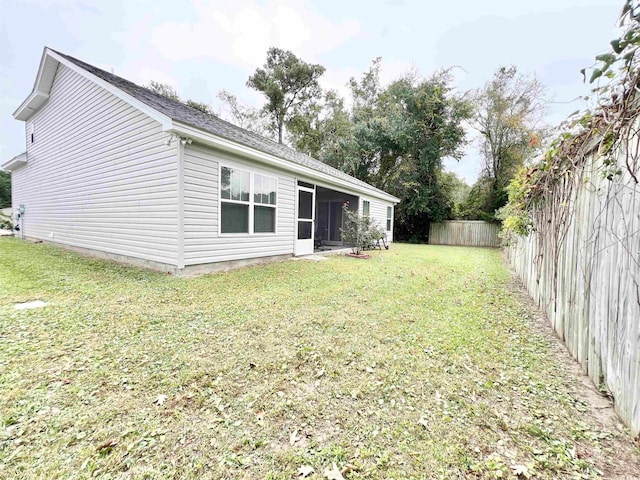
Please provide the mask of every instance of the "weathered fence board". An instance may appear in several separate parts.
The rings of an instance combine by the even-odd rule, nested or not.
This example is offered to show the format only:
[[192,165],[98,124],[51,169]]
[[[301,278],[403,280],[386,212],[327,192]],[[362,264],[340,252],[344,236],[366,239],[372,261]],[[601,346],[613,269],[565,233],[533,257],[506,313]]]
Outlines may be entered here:
[[499,227],[497,224],[481,221],[445,221],[430,224],[429,239],[429,243],[436,245],[479,246],[486,247],[500,247],[500,242],[498,237]]
[[507,248],[510,261],[531,295],[545,311],[550,322],[569,350],[596,385],[603,385],[614,396],[616,412],[636,436],[640,430],[640,188],[626,170],[622,155],[618,163],[623,173],[612,180],[605,179],[600,172],[600,159],[592,157],[578,174],[569,179],[572,193],[568,208],[571,213],[561,231],[544,235],[535,232],[525,238],[520,238]]

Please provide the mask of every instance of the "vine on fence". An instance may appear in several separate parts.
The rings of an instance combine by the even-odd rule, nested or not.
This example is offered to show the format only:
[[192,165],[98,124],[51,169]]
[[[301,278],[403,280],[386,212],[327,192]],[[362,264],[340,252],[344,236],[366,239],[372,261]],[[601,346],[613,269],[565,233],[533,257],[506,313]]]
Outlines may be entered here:
[[[515,235],[526,235],[535,230],[541,233],[541,229],[551,229],[560,236],[560,241],[556,243],[561,245],[571,213],[571,198],[577,173],[581,172],[588,158],[594,154],[603,159],[598,165],[599,174],[611,181],[623,173],[616,158],[620,153],[624,153],[624,168],[635,184],[640,180],[638,175],[640,142],[637,123],[640,98],[640,0],[626,0],[620,16],[621,36],[611,42],[611,52],[596,56],[596,64],[590,70],[589,82],[596,85],[592,90],[592,99],[586,96],[584,100],[596,102],[593,107],[584,112],[574,112],[561,127],[562,133],[552,142],[542,158],[535,164],[520,171],[509,187],[509,202],[498,215],[503,221],[502,236],[508,240]],[[586,81],[588,71],[584,68],[582,72]]]

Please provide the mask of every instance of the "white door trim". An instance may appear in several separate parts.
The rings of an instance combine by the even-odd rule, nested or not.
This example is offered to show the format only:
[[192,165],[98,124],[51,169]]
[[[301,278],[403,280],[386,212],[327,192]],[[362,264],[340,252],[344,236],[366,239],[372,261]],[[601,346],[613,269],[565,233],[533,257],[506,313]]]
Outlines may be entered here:
[[[314,250],[315,222],[315,199],[316,195],[315,188],[310,188],[301,186],[296,182],[296,192],[295,196],[296,204],[296,209],[294,235],[294,253],[296,256],[313,254]],[[312,197],[311,214],[311,219],[301,218],[299,216],[300,200],[300,192],[304,192],[311,193]],[[308,239],[298,239],[298,231],[300,222],[311,224],[311,237]]]

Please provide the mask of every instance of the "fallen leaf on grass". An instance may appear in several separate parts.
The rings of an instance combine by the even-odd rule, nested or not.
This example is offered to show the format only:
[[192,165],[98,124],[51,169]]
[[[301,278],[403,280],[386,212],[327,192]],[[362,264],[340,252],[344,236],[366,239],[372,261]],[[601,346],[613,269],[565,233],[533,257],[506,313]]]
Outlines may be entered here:
[[97,451],[101,451],[105,449],[112,448],[118,445],[120,440],[117,438],[112,438],[95,447]]
[[295,430],[290,433],[289,442],[291,446],[295,446],[293,445],[301,438],[298,436],[298,432],[299,431]]
[[256,422],[261,426],[264,426],[264,420],[265,412],[261,410],[256,412],[255,413]]
[[345,475],[354,471],[358,471],[359,470],[358,467],[355,466],[351,464],[346,464],[343,468],[341,472],[342,475]]
[[164,404],[164,403],[168,398],[168,396],[163,394],[159,394],[154,402],[154,403],[160,406]]
[[303,466],[299,467],[298,472],[298,476],[302,478],[305,478],[314,473],[314,469],[310,466]]
[[527,479],[531,477],[528,467],[524,465],[514,465],[516,466],[512,466],[512,470],[515,476],[527,478]]
[[331,469],[325,469],[324,474],[325,478],[328,480],[345,480],[341,472],[338,468],[335,462],[334,462]]

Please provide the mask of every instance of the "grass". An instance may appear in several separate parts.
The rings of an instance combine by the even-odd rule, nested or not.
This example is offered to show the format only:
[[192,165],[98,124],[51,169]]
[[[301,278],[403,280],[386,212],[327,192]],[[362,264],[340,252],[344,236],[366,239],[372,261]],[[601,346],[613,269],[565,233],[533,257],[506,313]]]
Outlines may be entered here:
[[[620,433],[603,430],[588,415],[589,408],[578,398],[566,368],[551,356],[549,342],[532,327],[530,310],[510,291],[510,276],[497,250],[398,245],[366,261],[338,256],[324,262],[290,261],[190,279],[183,279],[87,258],[54,247],[0,239],[0,469],[2,478],[135,478],[296,479],[300,466],[312,467],[318,480],[334,461],[347,479],[452,478],[505,478],[521,472],[520,478],[592,478],[613,467],[612,439]],[[42,299],[51,305],[37,310],[14,310],[14,303]]]

